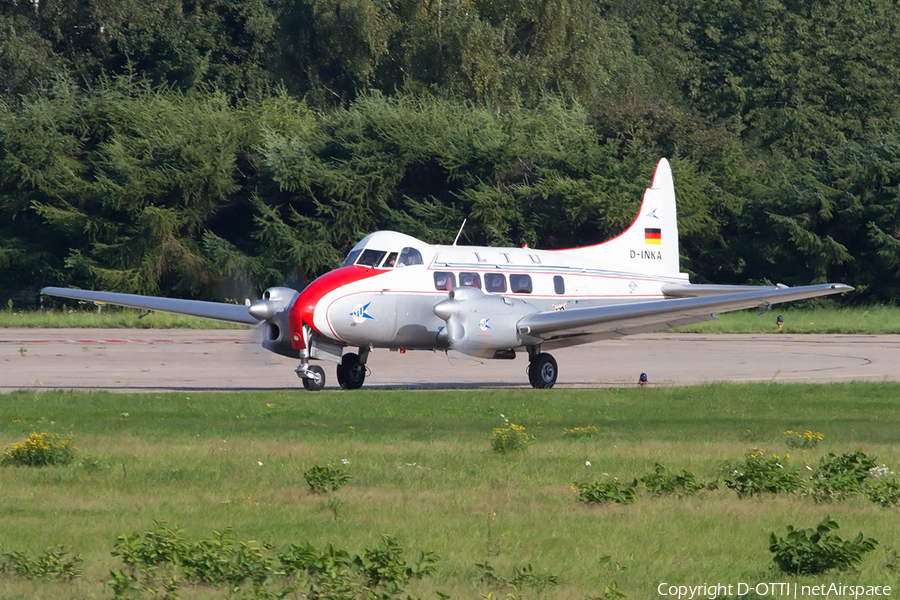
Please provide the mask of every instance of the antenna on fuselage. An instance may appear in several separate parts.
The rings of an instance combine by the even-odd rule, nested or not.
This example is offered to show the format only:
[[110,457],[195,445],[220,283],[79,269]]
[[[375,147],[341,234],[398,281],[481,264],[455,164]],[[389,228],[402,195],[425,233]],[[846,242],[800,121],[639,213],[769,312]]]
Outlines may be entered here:
[[459,238],[461,234],[466,223],[467,219],[464,219],[464,220],[455,239],[452,246],[456,246]]

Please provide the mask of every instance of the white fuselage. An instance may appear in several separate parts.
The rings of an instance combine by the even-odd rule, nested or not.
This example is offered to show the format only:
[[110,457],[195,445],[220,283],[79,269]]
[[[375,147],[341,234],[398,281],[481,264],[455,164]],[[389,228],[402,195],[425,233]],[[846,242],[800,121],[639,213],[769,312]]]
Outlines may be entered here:
[[[566,310],[606,304],[662,299],[661,287],[668,283],[688,283],[684,273],[668,276],[648,275],[646,266],[633,271],[600,269],[578,256],[561,251],[463,246],[433,246],[396,232],[379,232],[366,237],[351,253],[375,248],[382,255],[371,265],[347,264],[322,278],[321,285],[331,289],[305,290],[302,296],[312,292],[316,297],[312,327],[322,335],[347,345],[430,349],[440,347],[437,336],[446,323],[433,312],[434,305],[447,298],[450,290],[456,288],[478,288],[486,294],[513,297],[533,305],[537,311]],[[636,263],[661,260],[662,249],[648,246],[625,253]],[[391,253],[399,255],[412,248],[422,259],[418,264],[386,266]],[[309,287],[320,285],[319,279]]]

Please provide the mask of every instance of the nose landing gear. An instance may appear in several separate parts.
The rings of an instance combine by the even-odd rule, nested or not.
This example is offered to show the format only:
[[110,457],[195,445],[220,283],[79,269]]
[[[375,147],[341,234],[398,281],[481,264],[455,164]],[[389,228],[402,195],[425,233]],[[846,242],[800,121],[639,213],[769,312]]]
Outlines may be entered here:
[[301,379],[305,389],[311,391],[318,391],[324,388],[326,380],[324,370],[319,365],[309,365],[309,360],[307,351],[301,349],[301,364],[297,367],[296,372]]

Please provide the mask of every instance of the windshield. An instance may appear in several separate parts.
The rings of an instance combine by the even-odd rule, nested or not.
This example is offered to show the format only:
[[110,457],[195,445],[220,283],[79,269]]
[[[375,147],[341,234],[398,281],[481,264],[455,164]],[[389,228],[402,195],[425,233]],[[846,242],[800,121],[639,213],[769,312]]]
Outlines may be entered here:
[[362,251],[360,250],[352,250],[344,261],[341,266],[344,267],[354,264],[356,260],[359,256]]
[[373,267],[380,264],[386,253],[385,251],[365,249],[356,263],[358,265]]
[[422,254],[416,249],[410,247],[406,247],[402,249],[398,263],[398,266],[415,265],[423,264]]

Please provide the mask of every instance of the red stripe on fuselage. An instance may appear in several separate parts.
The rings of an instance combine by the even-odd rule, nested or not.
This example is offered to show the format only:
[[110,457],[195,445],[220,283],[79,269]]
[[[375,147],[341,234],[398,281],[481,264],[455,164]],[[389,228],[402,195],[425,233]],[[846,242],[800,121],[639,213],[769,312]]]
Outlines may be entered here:
[[325,295],[345,285],[366,279],[380,274],[384,274],[390,271],[355,265],[341,267],[323,275],[312,282],[302,291],[291,309],[289,317],[290,322],[292,346],[296,349],[304,349],[301,326],[304,323],[317,331],[314,324],[314,314],[317,305]]

